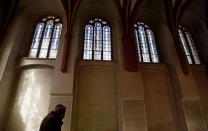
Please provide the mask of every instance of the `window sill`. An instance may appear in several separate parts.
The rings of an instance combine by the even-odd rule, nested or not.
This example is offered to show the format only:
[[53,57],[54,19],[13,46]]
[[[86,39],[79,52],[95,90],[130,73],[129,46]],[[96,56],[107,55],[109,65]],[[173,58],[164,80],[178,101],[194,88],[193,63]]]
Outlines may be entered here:
[[168,69],[166,64],[158,63],[139,63],[139,68],[143,71],[147,70],[151,70],[154,71],[155,70],[164,72],[168,73]]
[[56,59],[50,59],[46,58],[48,59],[42,58],[36,58],[22,57],[24,58],[20,58],[18,61],[18,67],[21,68],[35,66],[45,66],[54,68],[56,63]]
[[20,59],[24,59],[35,60],[56,60],[56,58],[37,58],[27,57],[23,57]]
[[81,59],[81,61],[89,61],[102,62],[114,62],[111,60],[91,60],[85,59]]
[[115,66],[116,64],[116,62],[114,61],[105,61],[101,60],[103,61],[95,60],[81,60],[78,62],[78,66],[80,67],[87,66]]
[[206,69],[204,65],[202,64],[190,64],[190,67],[193,72],[206,72]]

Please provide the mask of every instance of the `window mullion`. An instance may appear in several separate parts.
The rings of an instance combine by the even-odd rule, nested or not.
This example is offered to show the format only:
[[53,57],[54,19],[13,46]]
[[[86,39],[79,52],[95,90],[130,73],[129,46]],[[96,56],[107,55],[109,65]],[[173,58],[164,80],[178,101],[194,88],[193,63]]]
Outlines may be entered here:
[[94,50],[95,38],[95,23],[94,21],[93,28],[93,34],[92,47],[92,60],[94,60]]
[[188,37],[190,38],[188,38],[190,42],[190,46],[191,46],[193,50],[191,51],[193,51],[193,55],[195,63],[196,64],[201,64],[201,61],[199,57],[198,50],[197,50],[194,42],[191,36],[192,35],[188,33]]
[[138,33],[138,37],[139,45],[141,48],[140,47],[141,55],[141,62],[144,62],[144,57],[143,59],[144,55],[143,57],[144,53],[143,55],[142,44],[141,38],[142,39],[141,37],[143,36],[140,36],[140,34],[138,30],[138,27],[137,29]]
[[56,24],[54,20],[53,23],[53,25],[51,34],[49,44],[46,58],[49,58],[50,50],[52,42],[54,30],[55,26],[57,23]]
[[147,31],[146,27],[143,26],[145,30],[144,29],[145,34],[145,38],[147,43],[148,53],[150,61],[151,63],[152,61],[150,48],[150,42],[148,38],[148,35],[146,29]]
[[192,62],[194,65],[196,63],[194,57],[193,58],[193,53],[191,49],[190,44],[188,40],[184,30],[182,30],[183,35],[186,43],[187,43],[187,47],[189,51]]
[[109,31],[110,35],[110,41],[111,51],[110,49],[111,57],[111,62],[113,59],[113,51],[112,40],[113,42],[112,37],[113,39],[112,34],[111,27],[109,25],[109,29],[110,33]]
[[39,58],[39,56],[42,44],[44,35],[45,33],[46,28],[47,24],[47,20],[45,23],[44,21],[44,28],[42,32],[39,44],[38,49],[36,56],[36,58]]
[[[105,60],[105,54],[106,52],[106,60],[111,60],[112,58],[112,47],[111,36],[110,27],[106,28],[107,29],[105,33],[105,27],[107,24],[107,22],[100,19],[93,19],[95,20],[91,20],[87,23],[90,24],[92,27],[91,33],[91,37],[92,37],[90,41],[92,48],[90,51],[91,51],[91,55],[92,55],[90,59],[93,60]],[[105,47],[105,45],[107,49],[105,52]],[[107,42],[107,37],[109,37],[108,40]],[[106,38],[105,40],[105,36],[106,34]]]
[[102,41],[101,44],[102,42],[101,49],[101,60],[103,60],[103,43],[104,45],[103,36],[104,32],[103,31],[103,25],[101,23],[101,37],[102,35],[101,40]]
[[[140,55],[141,61],[142,62],[144,62],[142,53],[141,44],[140,46],[141,43],[139,33],[138,28],[136,29],[137,33],[137,38],[135,39],[137,39],[139,43],[137,43],[138,48],[139,46],[140,54],[138,55]],[[139,56],[138,56],[138,57],[139,57]]]

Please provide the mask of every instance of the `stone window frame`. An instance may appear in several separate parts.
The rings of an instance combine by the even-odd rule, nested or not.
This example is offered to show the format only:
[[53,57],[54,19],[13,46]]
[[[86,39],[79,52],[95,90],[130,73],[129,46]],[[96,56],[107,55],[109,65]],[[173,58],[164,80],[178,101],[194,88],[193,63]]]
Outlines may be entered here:
[[[106,20],[98,18],[93,18],[95,19],[89,19],[85,25],[84,31],[84,35],[83,50],[82,59],[85,60],[104,61],[112,61],[112,29],[108,22]],[[100,39],[96,38],[96,31],[100,31],[102,32],[98,33],[101,37]],[[98,41],[102,42],[100,43],[101,47],[95,47],[96,45],[99,46]],[[97,30],[95,29],[99,27],[100,27],[101,30]],[[97,26],[95,25],[99,23],[101,25]],[[90,35],[87,34],[87,31],[90,32]],[[108,37],[104,36],[104,34],[108,35]],[[91,28],[88,31],[87,27]],[[99,54],[100,55],[96,55],[97,51]],[[106,30],[106,31],[104,30],[105,28]]]
[[201,61],[199,57],[198,52],[195,45],[192,37],[190,32],[186,31],[188,30],[182,26],[178,26],[178,33],[180,41],[182,45],[184,51],[186,55],[187,60],[189,64],[201,64]]
[[[160,60],[157,46],[154,33],[148,25],[143,22],[136,22],[138,23],[134,24],[134,30],[136,42],[137,48],[138,61],[144,63],[160,63]],[[140,30],[143,29],[142,35],[140,32]]]
[[[52,59],[56,59],[60,42],[62,30],[63,25],[61,19],[55,16],[45,16],[47,17],[43,17],[37,22],[33,35],[32,42],[28,55],[29,58],[35,58]],[[44,51],[46,52],[44,56],[42,55],[41,57],[41,50],[42,52]],[[54,23],[50,26],[46,24],[50,24],[47,22],[51,22]],[[47,45],[45,49],[43,46],[44,43],[47,43]],[[45,33],[49,33],[49,35],[47,34]],[[49,31],[49,32],[46,31],[50,30]],[[46,36],[48,35],[49,37]]]

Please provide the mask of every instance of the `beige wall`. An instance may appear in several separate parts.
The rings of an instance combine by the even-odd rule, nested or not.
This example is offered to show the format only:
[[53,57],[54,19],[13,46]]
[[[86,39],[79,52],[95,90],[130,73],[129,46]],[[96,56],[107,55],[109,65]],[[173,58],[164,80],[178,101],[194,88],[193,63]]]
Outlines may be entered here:
[[146,113],[145,107],[144,100],[143,98],[132,98],[130,99],[124,99],[120,102],[122,102],[122,107],[121,111],[122,117],[122,130],[125,131],[138,131],[136,130],[142,131],[146,131],[148,130],[147,126]]
[[204,115],[203,119],[204,117],[206,124],[206,128],[208,125],[208,94],[207,96],[208,89],[207,87],[208,83],[208,79],[205,68],[202,66],[192,66],[192,69],[194,73],[194,75],[197,85],[198,91],[199,89],[200,99],[199,103],[200,105],[200,110],[204,111],[202,113],[202,115]]
[[118,130],[118,100],[117,77],[117,72],[116,65],[112,62],[93,62],[82,61],[78,64],[77,71],[77,83],[76,81],[77,86],[75,87],[76,97],[75,103],[73,108],[75,113],[74,126],[74,130],[77,131],[82,131],[84,130],[89,131],[93,130],[102,131],[114,131]]
[[[26,29],[25,23],[22,19],[23,15],[18,15],[20,16],[15,17],[13,22],[11,24],[2,43],[2,45],[0,51],[0,87],[1,91],[0,100],[1,105],[0,108],[0,119],[4,119],[5,117],[5,112],[8,107],[10,100],[11,100],[14,88],[12,86],[13,83],[11,82],[14,78],[15,72],[16,74],[15,68],[16,70],[16,59],[20,48],[20,44],[18,43],[21,43],[23,39],[25,29]],[[5,122],[1,122],[0,124],[0,128],[2,128],[4,123]]]
[[50,99],[51,81],[51,77],[49,77],[53,75],[53,69],[51,69],[47,67],[43,68],[33,68],[23,69],[15,86],[17,90],[17,94],[15,94],[14,105],[11,110],[11,112],[8,118],[8,121],[6,126],[4,130],[7,131],[37,131],[44,116],[47,114],[49,106]]
[[[85,130],[116,131],[164,131],[168,130],[175,131],[206,131],[208,118],[207,91],[206,86],[208,82],[203,65],[200,69],[189,66],[190,72],[187,76],[183,74],[178,58],[171,34],[168,26],[163,3],[163,0],[156,1],[150,0],[146,0],[143,7],[137,15],[137,20],[141,20],[148,24],[154,32],[160,56],[161,64],[139,64],[139,70],[136,72],[129,72],[124,70],[123,59],[123,51],[121,46],[123,33],[122,25],[117,18],[117,13],[112,0],[89,0],[82,1],[74,21],[70,46],[70,51],[66,74],[60,71],[67,27],[64,10],[59,0],[37,0],[32,2],[25,1],[21,2],[17,10],[16,16],[8,29],[2,48],[0,50],[0,91],[0,130],[5,131],[32,131],[38,129],[41,120],[56,104],[63,103],[67,108],[62,131],[81,131]],[[18,53],[29,44],[37,19],[45,15],[55,15],[59,17],[63,20],[63,28],[58,55],[56,60],[49,60],[25,58],[18,58]],[[81,60],[83,42],[84,26],[88,19],[98,17],[106,19],[112,27],[113,62],[85,61]],[[199,35],[195,35],[200,46],[204,48],[202,53],[206,55],[206,39],[202,33]],[[191,13],[187,13],[183,20],[185,22]],[[203,24],[199,30],[203,28],[203,32],[207,32]],[[27,106],[34,108],[24,111]],[[38,81],[33,84],[35,78]],[[196,20],[193,16],[192,22]],[[40,90],[44,95],[38,93]],[[188,27],[193,27],[193,23]],[[38,105],[39,109],[35,110]],[[7,120],[5,116],[9,116]]]
[[171,90],[169,78],[166,66],[162,65],[142,65],[143,69],[142,70],[144,86],[144,98],[147,120],[148,130],[151,131],[161,131],[163,130],[178,131],[175,119],[175,114],[173,101],[173,95]]

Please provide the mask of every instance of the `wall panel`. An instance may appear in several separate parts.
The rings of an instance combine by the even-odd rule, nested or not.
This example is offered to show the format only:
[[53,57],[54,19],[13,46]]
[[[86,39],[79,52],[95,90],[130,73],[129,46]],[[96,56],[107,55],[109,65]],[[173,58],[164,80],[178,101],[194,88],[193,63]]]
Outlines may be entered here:
[[75,131],[117,131],[118,129],[118,111],[117,78],[117,73],[115,69],[114,64],[110,62],[102,63],[104,62],[84,62],[83,60],[78,68],[76,94],[76,105],[74,109],[75,111]]
[[170,88],[168,73],[164,70],[166,68],[163,66],[155,65],[151,66],[144,67],[142,70],[143,74],[144,88],[144,99],[146,111],[147,119],[148,131],[177,131],[176,123],[175,122],[175,118],[174,107],[172,103],[172,94]]

